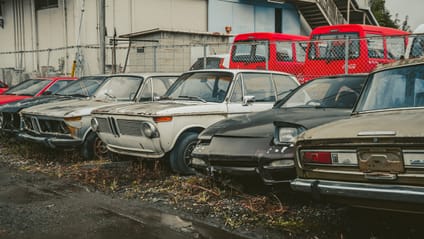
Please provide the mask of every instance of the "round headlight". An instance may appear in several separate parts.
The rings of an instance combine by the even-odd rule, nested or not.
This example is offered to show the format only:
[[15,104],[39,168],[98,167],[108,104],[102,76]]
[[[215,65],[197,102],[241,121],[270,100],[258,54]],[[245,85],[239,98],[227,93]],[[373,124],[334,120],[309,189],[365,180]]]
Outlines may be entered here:
[[142,127],[141,125],[141,130],[144,135],[149,138],[152,138],[159,137],[159,133],[156,128],[155,125],[149,122],[143,122]]
[[92,130],[96,132],[97,130],[98,132],[98,126],[99,126],[98,122],[96,118],[92,118],[91,121],[91,126]]

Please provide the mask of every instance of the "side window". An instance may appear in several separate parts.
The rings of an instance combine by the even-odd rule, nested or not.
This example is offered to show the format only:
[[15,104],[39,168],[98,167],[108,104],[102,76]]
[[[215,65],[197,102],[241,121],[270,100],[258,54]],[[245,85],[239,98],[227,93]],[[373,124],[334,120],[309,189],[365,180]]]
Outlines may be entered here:
[[402,55],[403,57],[405,54],[405,41],[404,36],[394,36],[390,37],[386,37],[387,53],[387,58],[390,59],[400,59]]
[[[140,95],[140,101],[148,101],[152,100],[152,78],[148,78],[144,84],[144,86]],[[131,92],[131,94],[136,94],[136,88],[134,92]]]
[[286,42],[280,41],[282,42],[276,42],[276,57],[277,61],[293,61],[292,42],[290,42],[284,41]]
[[71,82],[73,81],[64,80],[60,80],[58,81],[57,81],[52,85],[49,87],[48,91],[52,93],[53,94],[54,94],[59,90],[67,85]]
[[379,35],[372,34],[368,34],[367,37],[368,38],[367,40],[368,54],[369,58],[376,58],[383,59],[384,57],[384,48],[383,37]]
[[164,95],[167,90],[168,87],[166,86],[164,81],[162,79],[158,78],[152,78],[151,82],[153,83],[153,96],[160,96]]
[[306,54],[307,42],[297,42],[293,44],[295,44],[296,56],[297,63],[298,62],[305,62]]
[[243,75],[243,83],[245,95],[248,95],[255,96],[255,101],[258,102],[271,102],[275,101],[275,94],[272,79],[270,74],[246,73],[244,74]]
[[277,99],[279,99],[283,98],[289,93],[293,90],[298,87],[298,86],[292,78],[288,76],[274,74],[273,77],[274,83],[275,83]]
[[241,81],[243,80],[239,76],[235,82],[233,90],[230,101],[233,102],[242,102],[242,100],[243,94]]

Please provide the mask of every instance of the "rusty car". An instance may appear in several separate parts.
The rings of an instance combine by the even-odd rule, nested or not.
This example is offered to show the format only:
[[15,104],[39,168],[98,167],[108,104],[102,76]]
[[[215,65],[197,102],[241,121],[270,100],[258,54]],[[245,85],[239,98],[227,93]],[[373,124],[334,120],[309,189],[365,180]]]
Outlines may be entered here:
[[105,82],[96,91],[90,98],[81,98],[59,102],[54,102],[33,106],[22,110],[20,113],[23,123],[23,130],[17,135],[21,139],[37,143],[53,148],[80,148],[83,159],[92,159],[106,157],[108,152],[104,145],[98,137],[96,133],[92,131],[90,126],[91,112],[95,109],[102,107],[110,107],[114,105],[138,101],[138,100],[151,102],[157,97],[165,93],[166,91],[179,75],[178,73],[129,73],[125,74],[117,74],[108,76]]
[[[250,177],[255,177],[262,180],[266,185],[287,184],[289,180],[295,177],[293,146],[294,137],[305,130],[337,119],[348,118],[365,81],[367,74],[352,74],[350,75],[339,75],[315,79],[304,84],[299,87],[282,100],[276,103],[272,109],[262,112],[245,115],[223,120],[216,123],[207,128],[200,134],[198,143],[192,153],[191,167],[201,173],[215,176],[215,178],[234,179],[244,182],[243,178]],[[275,132],[274,121],[279,126]]]
[[291,182],[291,188],[296,191],[305,192],[319,199],[325,199],[356,207],[424,213],[424,132],[422,128],[424,109],[424,58],[413,60],[403,60],[378,69],[371,73],[350,118],[336,121],[308,130],[298,136],[296,143],[296,160],[297,178]]
[[109,150],[118,154],[134,156],[149,159],[168,159],[172,170],[177,173],[190,174],[194,171],[188,166],[193,148],[196,144],[198,135],[203,129],[220,120],[242,114],[270,109],[276,100],[283,98],[292,89],[297,88],[299,84],[295,77],[287,73],[259,70],[223,69],[204,70],[190,71],[182,74],[161,99],[150,104],[142,103],[99,109],[93,112],[92,128],[95,129],[102,141],[106,143]]

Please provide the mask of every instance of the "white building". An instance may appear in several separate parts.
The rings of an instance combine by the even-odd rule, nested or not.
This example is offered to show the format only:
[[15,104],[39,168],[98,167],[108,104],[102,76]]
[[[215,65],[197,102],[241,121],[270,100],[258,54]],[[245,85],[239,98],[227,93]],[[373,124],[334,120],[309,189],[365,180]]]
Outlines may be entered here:
[[[201,32],[213,32],[225,34],[225,26],[232,26],[231,34],[256,31],[268,31],[307,35],[313,27],[324,24],[328,25],[346,22],[346,16],[350,16],[351,22],[357,21],[369,24],[378,24],[375,20],[367,7],[366,1],[344,0],[329,0],[325,1],[305,0],[292,1],[288,3],[278,0],[142,0],[104,0],[105,4],[106,48],[106,65],[110,65],[112,61],[109,41],[115,33],[119,36],[159,28],[172,29],[180,31]],[[28,72],[43,72],[52,70],[68,74],[72,71],[72,64],[76,57],[77,50],[80,54],[81,65],[79,74],[96,74],[102,72],[102,67],[99,48],[101,41],[99,32],[102,0],[1,0],[0,5],[0,68],[0,78],[8,78],[15,73]],[[127,43],[121,43],[118,47],[116,65],[124,65]]]

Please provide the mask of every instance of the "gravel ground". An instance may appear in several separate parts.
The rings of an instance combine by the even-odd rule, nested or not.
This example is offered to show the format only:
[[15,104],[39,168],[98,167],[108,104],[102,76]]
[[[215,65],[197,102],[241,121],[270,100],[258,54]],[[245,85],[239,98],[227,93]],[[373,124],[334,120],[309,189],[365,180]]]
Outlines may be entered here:
[[[315,239],[322,238],[421,238],[423,230],[420,224],[424,218],[419,215],[413,215],[358,209],[353,209],[331,204],[317,202],[304,195],[294,193],[288,190],[274,190],[255,187],[250,186],[248,192],[242,191],[232,185],[227,185],[204,176],[180,176],[171,174],[166,166],[161,161],[148,162],[136,160],[113,162],[106,160],[82,161],[76,152],[67,152],[41,149],[36,145],[30,145],[4,141],[0,145],[0,162],[8,167],[31,173],[39,174],[65,181],[83,188],[87,191],[99,193],[111,198],[135,202],[186,218],[204,222],[248,238],[311,238]],[[42,195],[37,194],[37,198],[42,199]],[[39,223],[35,216],[34,223]],[[0,237],[2,228],[0,224]]]

